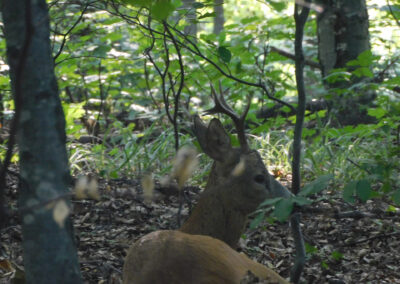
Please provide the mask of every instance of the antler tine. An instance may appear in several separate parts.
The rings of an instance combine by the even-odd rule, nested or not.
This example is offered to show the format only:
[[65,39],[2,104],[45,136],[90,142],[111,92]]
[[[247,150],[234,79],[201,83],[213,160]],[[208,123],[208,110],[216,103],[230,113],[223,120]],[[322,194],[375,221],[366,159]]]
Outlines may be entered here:
[[237,131],[239,142],[243,150],[248,151],[249,148],[245,134],[245,129],[244,124],[245,118],[249,110],[250,106],[250,99],[242,115],[240,116],[226,103],[222,89],[221,83],[219,83],[220,94],[218,95],[215,90],[212,84],[210,83],[212,97],[214,98],[215,106],[211,109],[206,111],[207,114],[222,113],[228,115],[234,123]]

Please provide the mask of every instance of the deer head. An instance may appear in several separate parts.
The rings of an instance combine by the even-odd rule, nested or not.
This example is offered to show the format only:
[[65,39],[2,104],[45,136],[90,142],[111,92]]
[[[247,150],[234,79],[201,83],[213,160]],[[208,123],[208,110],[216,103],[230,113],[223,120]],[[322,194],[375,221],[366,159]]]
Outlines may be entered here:
[[199,117],[194,117],[194,132],[203,151],[214,160],[214,162],[207,185],[195,209],[186,223],[181,227],[180,231],[192,234],[208,235],[221,240],[234,247],[239,239],[244,227],[247,215],[255,210],[265,199],[277,197],[287,197],[291,194],[269,174],[258,152],[249,148],[244,131],[244,120],[250,105],[248,105],[240,118],[226,103],[222,93],[219,98],[212,87],[215,106],[209,113],[223,113],[229,115],[235,124],[241,147],[236,148],[231,145],[230,137],[225,131],[219,119],[212,119],[208,126],[203,123]]

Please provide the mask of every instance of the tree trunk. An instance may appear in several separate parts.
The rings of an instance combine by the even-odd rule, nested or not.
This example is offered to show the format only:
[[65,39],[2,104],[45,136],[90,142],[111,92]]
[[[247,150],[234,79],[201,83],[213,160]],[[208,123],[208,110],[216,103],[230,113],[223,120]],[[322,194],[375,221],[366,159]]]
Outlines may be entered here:
[[[368,15],[365,0],[336,0],[331,2],[331,6],[324,6],[325,10],[317,18],[317,26],[319,45],[319,58],[324,76],[328,75],[333,68],[340,68],[345,67],[348,61],[356,59],[358,55],[365,51],[370,49],[369,34],[368,27],[369,29]],[[321,4],[326,3],[326,1],[322,1]]]
[[223,31],[225,19],[224,20],[224,15],[223,0],[214,0],[214,10],[215,14],[214,21],[214,28],[213,30],[214,34],[218,34],[222,31]]
[[[24,262],[26,283],[82,283],[79,267],[71,220],[67,217],[61,225],[56,223],[53,217],[54,203],[48,203],[62,196],[67,196],[70,179],[66,148],[65,121],[59,97],[49,39],[49,19],[46,1],[42,0],[31,1],[21,0],[3,0],[2,5],[2,12],[12,88],[15,102],[16,114],[19,113],[17,140],[19,146],[20,168],[19,207],[22,223]],[[69,206],[69,200],[64,201]]]
[[[369,28],[368,15],[365,0],[331,0],[328,5],[326,1],[318,1],[324,8],[323,13],[319,14],[317,18],[317,26],[319,55],[319,59],[322,71],[324,77],[328,75],[333,68],[346,68],[349,61],[355,59],[363,52],[370,49],[369,35],[368,26]],[[368,116],[363,106],[370,104],[375,98],[375,94],[370,92],[365,92],[360,94],[343,97],[335,96],[332,102],[332,110],[336,111],[336,117],[339,124],[354,124],[371,122],[371,117]],[[358,82],[363,78],[358,78],[354,77],[350,82],[337,82],[332,84],[326,83],[327,88],[339,88],[346,89],[353,84]]]
[[196,18],[197,20],[196,14],[196,10],[193,6],[193,5],[195,2],[195,0],[183,0],[183,7],[187,10],[186,15],[186,20],[189,24],[184,29],[184,33],[187,35],[191,36],[196,37],[197,31],[197,27]]

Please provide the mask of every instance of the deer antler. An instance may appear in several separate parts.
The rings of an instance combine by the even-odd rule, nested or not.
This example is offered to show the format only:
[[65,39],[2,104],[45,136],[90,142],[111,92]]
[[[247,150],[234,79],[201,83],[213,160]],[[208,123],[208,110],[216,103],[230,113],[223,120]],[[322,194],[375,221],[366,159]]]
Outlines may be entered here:
[[211,93],[215,103],[215,106],[205,112],[208,114],[222,113],[228,115],[232,120],[234,122],[238,137],[241,147],[244,151],[248,151],[249,148],[245,134],[245,128],[244,124],[245,118],[249,110],[252,97],[248,96],[248,103],[244,111],[240,117],[226,102],[224,98],[224,94],[230,89],[227,89],[224,93],[222,90],[222,86],[219,82],[219,92],[220,90],[219,96],[216,92],[212,84],[210,82]]

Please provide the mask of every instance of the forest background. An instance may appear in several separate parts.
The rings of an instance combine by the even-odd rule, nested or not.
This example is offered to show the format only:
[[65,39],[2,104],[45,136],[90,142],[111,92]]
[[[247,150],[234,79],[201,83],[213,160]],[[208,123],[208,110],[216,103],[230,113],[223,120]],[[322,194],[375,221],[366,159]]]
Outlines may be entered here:
[[[310,10],[305,26],[301,49],[305,59],[295,51],[296,22],[293,16],[294,3],[283,1],[138,1],[94,1],[47,1],[51,62],[36,56],[36,64],[22,77],[8,45],[21,34],[16,27],[28,30],[23,13],[17,18],[14,10],[3,5],[3,33],[0,40],[1,142],[0,154],[3,160],[1,201],[4,208],[2,222],[2,258],[4,277],[15,277],[17,271],[22,271],[20,215],[30,211],[29,197],[23,196],[25,183],[35,190],[35,174],[30,165],[23,173],[21,150],[31,147],[36,157],[65,156],[69,164],[68,175],[94,177],[99,180],[101,201],[74,199],[75,211],[71,212],[75,226],[82,234],[79,247],[82,275],[87,282],[118,281],[127,242],[157,228],[174,228],[177,198],[168,192],[169,201],[155,202],[152,206],[164,208],[149,210],[142,201],[140,179],[152,173],[158,191],[163,190],[158,182],[171,171],[173,158],[179,147],[196,144],[191,130],[192,116],[212,108],[211,86],[225,94],[225,100],[241,113],[250,97],[250,108],[245,122],[252,148],[258,149],[271,173],[290,188],[293,181],[293,158],[301,156],[299,178],[294,178],[301,189],[299,196],[290,202],[272,201],[255,213],[242,249],[250,247],[259,254],[259,262],[271,263],[286,277],[294,258],[292,240],[285,224],[294,207],[303,207],[307,265],[303,277],[307,283],[386,281],[381,283],[398,283],[400,279],[396,264],[398,251],[400,187],[399,177],[400,113],[399,85],[400,5],[399,1],[297,1],[297,5]],[[43,115],[24,124],[15,119],[19,110],[37,107],[35,100],[22,97],[31,84],[48,81],[40,77],[47,64],[55,74],[59,96],[41,110]],[[54,136],[46,126],[65,119],[66,152],[58,155],[50,151]],[[198,169],[189,184],[203,187],[212,163],[202,154]],[[294,142],[299,109],[304,108],[305,114],[300,133],[302,141]],[[18,150],[13,150],[13,140],[18,128],[26,130],[29,139],[17,138]],[[24,6],[25,1],[15,1],[14,9],[31,12],[40,8]],[[302,107],[299,98],[299,66],[304,77],[300,80],[306,99]],[[62,104],[63,118],[56,118],[50,106]],[[99,235],[119,225],[123,227],[100,239]],[[66,175],[66,159],[56,175]],[[92,261],[82,256],[86,250],[93,250]],[[100,220],[94,232],[85,230]],[[60,212],[55,202],[49,211]],[[272,245],[277,251],[262,252]],[[131,195],[129,203],[124,203],[127,192]],[[102,251],[98,246],[106,244],[109,250]],[[157,221],[148,221],[155,216],[163,216]],[[51,201],[59,201],[59,195],[53,195]],[[17,182],[22,183],[22,192],[17,189]],[[7,20],[16,25],[8,29]],[[227,127],[233,128],[232,122],[226,120]],[[46,18],[47,8],[39,14]],[[233,134],[230,139],[237,145],[237,140]],[[61,196],[70,195],[67,189]],[[20,205],[15,204],[19,195]]]

